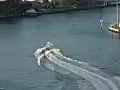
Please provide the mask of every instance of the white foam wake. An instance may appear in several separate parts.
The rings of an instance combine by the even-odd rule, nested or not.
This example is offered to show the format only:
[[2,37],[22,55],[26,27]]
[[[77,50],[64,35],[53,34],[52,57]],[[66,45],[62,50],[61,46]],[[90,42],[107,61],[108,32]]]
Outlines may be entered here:
[[[50,50],[45,52],[44,56],[48,58],[47,59],[59,66],[68,70],[75,74],[80,76],[91,82],[92,84],[96,89],[97,90],[119,90],[119,89],[115,83],[111,80],[110,79],[100,75],[89,70],[87,70],[87,68],[83,68],[82,65],[88,67],[88,69],[90,68],[89,65],[89,64],[82,62],[78,62],[74,60],[74,61],[73,60],[62,55],[59,49],[52,49]],[[70,61],[78,63],[82,66],[78,66],[74,64],[67,62]],[[95,72],[96,71],[99,69],[95,68]],[[94,69],[94,67],[91,67],[91,69]]]

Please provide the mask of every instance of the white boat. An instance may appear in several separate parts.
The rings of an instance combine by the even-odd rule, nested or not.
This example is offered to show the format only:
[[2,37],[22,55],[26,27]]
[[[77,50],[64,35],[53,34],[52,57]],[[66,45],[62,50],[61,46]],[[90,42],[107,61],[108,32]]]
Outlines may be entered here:
[[47,52],[51,52],[51,51],[53,44],[49,42],[47,42],[46,46],[42,48],[37,49],[37,50],[34,54],[37,59],[38,59],[37,63],[38,63],[39,66],[40,64],[40,62],[43,57],[45,57],[45,56]]
[[33,9],[30,9],[26,11],[23,15],[24,16],[39,16],[37,15],[41,14]]
[[[65,75],[73,75],[71,76],[77,75],[77,77],[71,77],[74,78],[78,83],[76,84],[81,84],[81,80],[78,76],[83,79],[83,78],[91,83],[89,84],[94,86],[93,87],[97,90],[120,90],[116,83],[118,81],[115,81],[110,77],[105,74],[105,75],[100,71],[101,70],[93,66],[88,63],[83,62],[76,60],[74,60],[63,55],[60,51],[60,49],[54,48],[53,49],[53,44],[49,42],[48,42],[45,47],[38,49],[37,50],[34,54],[35,56],[38,60],[38,65],[40,65],[40,62],[44,56],[46,61],[45,63],[44,61],[44,66],[50,69],[51,70],[61,73]],[[48,59],[49,61],[49,62],[47,61]]]

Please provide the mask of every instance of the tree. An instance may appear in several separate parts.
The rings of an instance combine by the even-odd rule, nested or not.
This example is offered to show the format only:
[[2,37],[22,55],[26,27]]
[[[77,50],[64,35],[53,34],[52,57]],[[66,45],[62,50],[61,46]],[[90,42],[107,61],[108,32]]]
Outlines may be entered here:
[[75,5],[76,4],[78,0],[62,0],[62,3],[68,6],[71,5]]

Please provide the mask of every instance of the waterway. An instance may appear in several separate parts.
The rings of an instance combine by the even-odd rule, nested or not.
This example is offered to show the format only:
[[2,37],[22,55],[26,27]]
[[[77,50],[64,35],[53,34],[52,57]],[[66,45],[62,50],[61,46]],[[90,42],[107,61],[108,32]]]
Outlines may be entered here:
[[[35,18],[22,18],[4,19],[0,19],[0,88],[3,88],[3,90],[89,90],[93,90],[96,88],[91,83],[83,78],[79,77],[75,75],[68,75],[58,72],[50,70],[41,65],[40,67],[36,64],[36,59],[33,54],[39,48],[44,47],[47,41],[53,42],[55,48],[60,48],[65,56],[94,65],[98,68],[101,68],[101,71],[112,77],[118,76],[119,78],[120,72],[120,35],[112,33],[108,31],[109,25],[116,22],[116,7],[110,7],[108,8],[99,8],[95,9],[87,10],[76,11],[63,13],[43,15]],[[102,30],[100,30],[100,19],[103,19],[104,21]],[[76,81],[74,77],[80,78],[79,82]]]

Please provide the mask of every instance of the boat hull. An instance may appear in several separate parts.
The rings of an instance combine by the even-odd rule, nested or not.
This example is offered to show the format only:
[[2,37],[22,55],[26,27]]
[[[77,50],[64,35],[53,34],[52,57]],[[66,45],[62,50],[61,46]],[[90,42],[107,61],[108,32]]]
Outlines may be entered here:
[[110,26],[109,25],[109,30],[116,33],[120,33],[120,28],[119,30],[120,26],[119,28],[114,27],[118,24],[114,24]]

